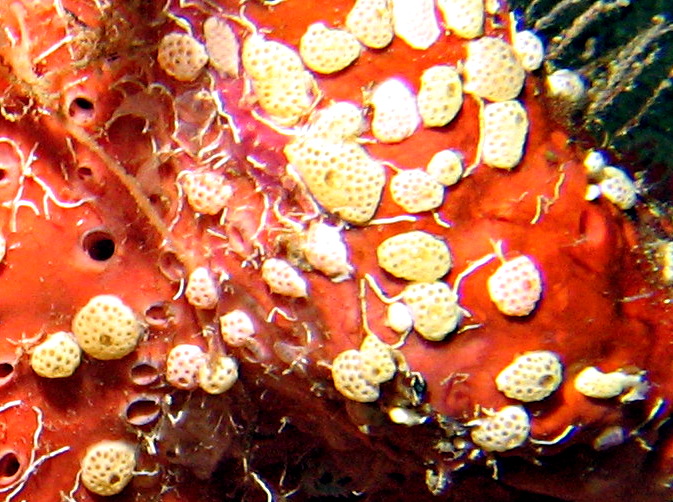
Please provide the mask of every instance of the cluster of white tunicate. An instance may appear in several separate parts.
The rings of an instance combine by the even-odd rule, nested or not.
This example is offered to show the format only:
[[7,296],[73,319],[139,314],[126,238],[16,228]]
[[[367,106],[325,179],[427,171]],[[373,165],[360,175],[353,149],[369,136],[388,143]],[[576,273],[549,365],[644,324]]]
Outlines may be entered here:
[[305,280],[295,268],[286,261],[278,258],[270,258],[265,260],[261,268],[262,278],[272,292],[278,294],[285,296],[298,298],[307,296],[307,284]]
[[198,373],[200,368],[205,362],[207,357],[201,347],[193,344],[180,344],[173,347],[169,352],[166,363],[166,379],[169,384],[179,389],[188,390],[192,390],[198,388]]
[[300,40],[299,53],[305,65],[313,71],[323,74],[331,74],[344,69],[359,57],[362,47],[356,36],[345,30],[329,28],[322,23],[315,23],[309,26]]
[[394,36],[392,11],[390,7],[390,0],[357,0],[346,18],[345,25],[348,30],[355,35],[362,44],[370,48],[379,49],[383,48],[390,44]]
[[205,46],[195,39],[191,34],[173,32],[164,36],[159,43],[157,59],[160,67],[169,75],[178,80],[183,81],[194,81],[208,62],[208,54]]
[[528,30],[519,31],[514,34],[513,45],[514,50],[524,70],[529,71],[537,70],[541,65],[544,59],[544,46],[541,39],[533,32]]
[[246,345],[252,336],[254,336],[256,330],[250,316],[239,308],[221,316],[219,320],[222,338],[227,345],[238,347]]
[[185,291],[185,296],[190,304],[199,309],[209,310],[216,308],[219,298],[219,284],[213,276],[208,268],[204,267],[198,267],[189,274]]
[[444,197],[444,186],[430,174],[422,169],[419,168],[415,169],[406,169],[395,174],[390,181],[390,191],[393,201],[408,213],[418,213],[435,209],[442,205]]
[[103,440],[90,446],[81,462],[81,482],[90,492],[103,496],[109,496],[119,494],[132,479],[136,465],[136,452],[134,446],[124,441]]
[[485,14],[483,0],[437,0],[437,4],[442,14],[446,27],[458,36],[467,39],[472,39],[482,35]]
[[511,45],[498,38],[486,36],[468,43],[467,56],[463,69],[464,75],[464,91],[492,101],[504,101],[511,100],[517,97],[521,91],[525,78],[525,72]]
[[224,176],[218,173],[212,172],[187,172],[182,179],[182,186],[185,192],[189,206],[196,212],[204,214],[214,215],[220,212],[227,204],[233,192],[231,187]]
[[238,365],[235,359],[228,356],[223,355],[210,359],[206,359],[199,369],[197,375],[200,388],[206,392],[213,395],[221,394],[229,390],[235,384],[238,379]]
[[501,312],[510,316],[525,316],[531,313],[540,298],[542,291],[542,285],[540,273],[534,262],[528,256],[522,255],[503,262],[493,274],[489,277],[487,285],[490,298]]
[[243,45],[241,56],[242,65],[246,74],[250,79],[253,92],[260,106],[273,120],[282,125],[293,125],[310,111],[313,104],[312,92],[316,85],[312,76],[306,69],[297,51],[291,47],[279,42],[265,39],[262,35],[252,34],[246,39]]
[[286,157],[299,174],[314,198],[327,210],[352,223],[363,224],[372,218],[378,207],[386,180],[385,169],[381,163],[373,159],[362,146],[353,141],[345,141],[308,134],[289,143],[284,150]]
[[135,349],[141,336],[144,332],[144,328],[131,308],[126,305],[119,297],[112,295],[100,295],[94,297],[76,313],[72,325],[72,331],[81,349],[94,358],[104,360],[119,359],[127,355]]
[[444,276],[450,270],[452,263],[451,255],[448,247],[444,241],[424,231],[412,231],[398,234],[387,239],[380,244],[377,249],[377,255],[379,266],[394,276],[411,281],[420,282],[432,282]]
[[45,341],[42,342],[33,349],[30,360],[30,367],[39,375],[46,378],[62,378],[71,376],[80,364],[82,351],[71,333],[61,331],[48,335]]
[[336,101],[317,111],[311,119],[309,129],[309,135],[316,137],[334,141],[353,140],[365,130],[366,126],[363,114],[363,110],[354,103],[347,101]]
[[434,0],[392,0],[392,9],[394,33],[414,49],[425,50],[435,43],[441,33],[438,20],[435,11]]
[[323,222],[312,222],[309,227],[302,245],[302,250],[307,261],[313,268],[332,278],[337,282],[345,279],[349,277],[353,270],[348,258],[348,250],[343,238],[341,229]]
[[425,171],[439,183],[445,186],[449,186],[453,185],[459,181],[463,175],[463,159],[461,154],[455,150],[447,149],[436,152],[426,166]]
[[635,183],[623,169],[613,166],[607,165],[604,155],[597,151],[591,151],[585,156],[584,163],[589,179],[592,183],[588,187],[586,197],[587,200],[594,200],[601,196],[601,195],[616,206],[623,210],[628,210],[635,206],[637,199],[637,189]]
[[531,351],[516,357],[513,362],[501,371],[496,378],[496,384],[498,389],[510,398],[525,402],[539,401],[547,397],[558,388],[562,381],[562,366],[558,355],[549,351]]
[[397,368],[392,348],[371,333],[362,342],[359,350],[351,349],[344,351],[337,355],[332,364],[332,375],[335,387],[340,393],[349,399],[359,402],[372,402],[378,400],[380,393],[379,385],[393,378]]
[[417,97],[418,110],[424,125],[428,127],[440,127],[449,123],[460,111],[463,102],[462,81],[456,68],[449,65],[437,65],[426,69],[421,76],[420,87]]
[[482,159],[484,163],[493,167],[507,169],[514,168],[520,161],[523,155],[525,143],[529,127],[529,122],[526,111],[518,100],[510,100],[494,103],[485,104],[483,112],[482,129],[481,133],[483,146]]
[[585,368],[575,377],[574,384],[576,390],[587,397],[602,399],[608,399],[620,396],[620,401],[627,402],[645,399],[649,386],[647,382],[644,378],[644,372],[634,374],[625,372],[621,370],[605,373],[594,367],[590,366]]
[[404,303],[410,310],[413,320],[414,329],[424,338],[431,341],[442,341],[448,333],[454,331],[462,318],[462,311],[458,303],[458,296],[446,283],[437,281],[438,282],[422,282],[410,284],[403,290],[401,295]]
[[476,421],[475,427],[471,429],[471,437],[474,443],[485,451],[492,452],[502,452],[510,450],[520,446],[527,440],[530,432],[530,420],[527,413],[522,406],[506,406],[491,415]]
[[239,73],[240,57],[239,53],[240,47],[239,43],[233,30],[229,24],[225,21],[216,17],[209,17],[204,23],[203,29],[204,31],[205,45],[209,58],[209,63],[220,75],[232,77],[237,77]]
[[398,78],[391,78],[382,82],[375,87],[368,99],[373,108],[373,115],[371,123],[371,131],[375,138],[384,143],[394,143],[399,142],[411,136],[420,125],[421,119],[417,106],[416,98],[409,84]]

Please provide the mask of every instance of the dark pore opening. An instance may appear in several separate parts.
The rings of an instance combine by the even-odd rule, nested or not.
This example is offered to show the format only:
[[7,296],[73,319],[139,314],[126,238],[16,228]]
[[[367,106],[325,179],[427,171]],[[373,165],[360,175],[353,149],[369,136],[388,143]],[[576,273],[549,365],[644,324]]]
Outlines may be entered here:
[[81,245],[90,258],[96,261],[107,261],[114,255],[115,249],[115,242],[110,234],[103,230],[94,230],[84,235]]

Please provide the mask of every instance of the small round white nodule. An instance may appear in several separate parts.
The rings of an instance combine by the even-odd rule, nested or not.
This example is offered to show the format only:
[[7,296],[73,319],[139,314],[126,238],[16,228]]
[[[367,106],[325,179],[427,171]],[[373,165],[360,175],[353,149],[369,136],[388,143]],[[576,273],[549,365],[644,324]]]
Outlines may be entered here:
[[425,171],[439,183],[445,186],[450,186],[458,182],[461,178],[463,174],[463,159],[461,154],[454,150],[447,149],[437,152],[433,156],[427,165]]
[[105,440],[90,446],[81,462],[81,480],[86,489],[93,493],[103,496],[115,495],[121,492],[131,480],[136,466],[136,452],[134,446],[124,441],[115,441]]
[[300,273],[285,260],[274,258],[266,259],[262,266],[262,278],[269,287],[271,292],[285,296],[299,298],[307,296],[307,285],[305,280],[301,277]]
[[239,73],[240,56],[239,55],[240,45],[233,30],[225,20],[214,17],[209,17],[204,23],[204,36],[206,49],[209,57],[210,63],[218,72],[221,76],[237,77]]
[[459,37],[468,39],[472,39],[481,36],[483,32],[484,16],[485,5],[483,0],[437,0],[437,4],[443,16],[446,27]]
[[340,393],[349,399],[363,403],[376,401],[379,397],[379,386],[368,381],[363,375],[361,353],[357,350],[351,349],[343,352],[337,355],[332,364],[332,375],[335,387]]
[[403,302],[395,302],[387,306],[387,308],[385,324],[397,333],[401,334],[409,332],[413,327],[413,318],[410,310]]
[[338,29],[330,29],[322,23],[314,23],[308,27],[300,41],[299,52],[304,64],[310,69],[318,73],[325,74],[335,73],[347,67],[359,57],[362,47],[355,36],[347,31]]
[[531,313],[541,296],[542,286],[540,273],[533,261],[526,256],[522,255],[503,263],[489,279],[487,285],[490,298],[502,313],[512,316],[525,316]]
[[534,32],[527,30],[515,32],[513,43],[514,50],[524,70],[529,71],[537,70],[543,62],[545,53],[544,46],[540,38]]
[[158,51],[158,61],[159,65],[167,74],[180,81],[192,81],[196,79],[201,71],[208,62],[208,55],[205,46],[189,34],[176,32],[165,35],[160,41]]
[[471,430],[471,437],[475,444],[485,451],[491,451],[502,452],[510,450],[520,446],[527,440],[530,432],[530,421],[528,415],[522,406],[507,406],[497,411],[493,415],[479,420],[477,425]]
[[462,81],[456,68],[449,65],[436,65],[425,70],[421,77],[421,83],[417,98],[418,109],[424,125],[428,127],[440,127],[449,123],[459,112],[463,103]]
[[625,172],[617,167],[607,166],[602,171],[602,179],[598,184],[601,190],[602,195],[616,206],[623,210],[628,210],[635,206],[637,199],[637,192],[635,184]]
[[166,379],[169,384],[179,389],[188,390],[192,390],[198,387],[199,383],[198,376],[201,366],[207,362],[207,356],[199,346],[190,344],[180,344],[173,347],[168,354],[166,365]]
[[136,347],[141,336],[144,332],[144,328],[131,308],[124,304],[119,297],[112,295],[99,295],[91,299],[83,308],[78,311],[73,320],[72,331],[79,345],[84,352],[97,359],[105,360],[120,359],[132,352]]
[[572,103],[577,103],[584,99],[586,95],[586,86],[581,76],[577,73],[571,70],[565,69],[559,69],[547,76],[546,83],[548,93],[551,97],[563,100]]
[[592,201],[596,200],[600,197],[602,193],[600,187],[596,184],[590,184],[586,187],[584,199],[588,201]]
[[496,378],[496,385],[498,389],[510,398],[525,402],[539,401],[546,398],[558,388],[562,381],[562,366],[557,354],[549,351],[532,351],[520,355],[508,366],[500,372]]
[[517,166],[523,156],[527,134],[529,129],[529,120],[525,109],[519,101],[515,100],[490,103],[484,106],[482,135],[483,141],[483,148],[482,159],[484,163],[493,167],[504,169],[511,169]]
[[249,315],[243,311],[236,309],[224,315],[219,318],[221,333],[224,342],[228,345],[236,347],[244,346],[255,333],[255,327]]
[[221,394],[229,390],[236,382],[238,378],[238,364],[234,358],[227,356],[220,356],[211,361],[205,361],[200,367],[198,373],[198,380],[200,388],[210,394]]
[[337,101],[317,111],[311,121],[309,130],[309,134],[323,138],[336,141],[350,140],[354,139],[365,131],[366,126],[362,109],[354,103],[347,101]]
[[375,87],[369,99],[374,111],[371,124],[372,133],[376,139],[384,143],[397,143],[411,136],[420,124],[421,120],[417,107],[416,98],[408,84],[396,77],[385,81]]
[[390,182],[390,190],[393,201],[408,213],[418,213],[435,209],[442,205],[444,197],[444,186],[438,182],[435,178],[422,169],[408,169],[399,172],[393,176]]
[[667,285],[673,285],[673,241],[663,241],[657,246],[656,253],[656,260],[659,266],[660,276],[663,283]]
[[348,250],[343,238],[342,232],[338,227],[332,226],[322,222],[312,222],[309,227],[305,240],[302,246],[302,250],[308,262],[312,267],[337,281],[345,279],[352,273],[353,268],[348,259]]
[[199,309],[207,310],[214,309],[217,305],[219,298],[219,286],[217,282],[210,272],[206,267],[198,267],[191,272],[188,278],[187,285],[185,291],[185,296],[191,305]]
[[356,0],[355,4],[346,17],[345,25],[347,29],[357,37],[362,44],[370,48],[379,49],[383,48],[390,44],[394,36],[392,11],[391,9],[390,0]]

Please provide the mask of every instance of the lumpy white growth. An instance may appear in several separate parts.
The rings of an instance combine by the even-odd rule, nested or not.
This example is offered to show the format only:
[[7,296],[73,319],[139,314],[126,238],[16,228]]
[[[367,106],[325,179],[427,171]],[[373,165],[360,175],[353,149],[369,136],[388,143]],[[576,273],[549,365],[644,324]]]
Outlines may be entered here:
[[513,43],[514,50],[524,70],[529,71],[537,70],[541,65],[544,59],[545,50],[541,39],[533,32],[527,30],[515,32]]
[[643,376],[643,372],[636,374],[632,374],[621,371],[616,371],[605,373],[594,367],[586,367],[577,375],[574,381],[574,385],[576,390],[585,396],[600,399],[609,399],[622,395],[621,401],[626,402],[644,399],[649,386]]
[[442,282],[425,282],[408,285],[402,292],[402,299],[412,313],[414,328],[423,338],[432,341],[442,341],[447,334],[455,330],[462,317],[456,293],[446,284]]
[[325,209],[338,215],[348,222],[359,224],[365,223],[372,218],[378,207],[386,179],[383,165],[371,158],[365,149],[353,141],[335,141],[309,135],[298,138],[286,146],[284,151],[290,163],[297,171],[313,196]]
[[280,295],[299,298],[307,296],[307,286],[306,282],[301,276],[299,272],[286,261],[278,258],[271,258],[264,261],[262,268],[262,278],[272,292]]
[[373,402],[378,399],[380,393],[378,384],[369,382],[364,376],[362,366],[362,359],[360,351],[352,349],[339,353],[332,363],[332,375],[335,387],[340,393],[349,399],[359,402]]
[[413,318],[410,310],[403,302],[393,302],[387,307],[385,324],[394,331],[400,334],[406,333],[413,328]]
[[603,196],[622,210],[628,210],[635,206],[637,199],[637,191],[634,183],[624,171],[618,168],[610,166],[606,166],[601,173],[602,178],[598,185]]
[[217,282],[210,272],[206,267],[198,267],[191,272],[188,278],[187,285],[185,291],[185,296],[190,304],[197,308],[206,310],[216,308],[219,298],[219,286]]
[[173,347],[169,352],[166,363],[166,379],[169,384],[179,389],[188,390],[193,390],[197,388],[199,383],[198,376],[200,368],[206,362],[207,356],[199,346],[191,344],[180,344]]
[[209,394],[221,394],[231,389],[238,379],[238,364],[234,358],[222,355],[211,360],[207,360],[199,367],[198,376],[199,387]]
[[558,388],[562,381],[562,366],[557,354],[549,351],[531,351],[516,357],[514,361],[500,372],[496,378],[496,384],[498,389],[510,398],[526,402],[539,401],[547,397]]
[[362,372],[363,377],[371,384],[380,384],[392,379],[397,369],[396,364],[391,347],[372,334],[365,337],[360,347],[360,353]]
[[231,187],[224,176],[218,173],[212,172],[187,172],[182,179],[182,183],[187,199],[189,206],[196,212],[203,214],[214,215],[220,212],[227,204],[233,192]]
[[475,444],[485,451],[490,451],[502,452],[510,450],[520,446],[527,440],[530,432],[530,421],[528,415],[522,406],[507,406],[497,411],[491,416],[478,420],[477,424],[471,431],[471,437]]
[[337,280],[342,280],[347,278],[352,273],[353,268],[348,259],[348,250],[343,238],[342,231],[337,227],[321,222],[312,222],[309,227],[302,249],[307,261],[312,267]]
[[552,97],[573,103],[579,103],[586,95],[586,86],[582,78],[578,73],[568,69],[558,69],[546,77],[546,85],[548,94]]
[[72,331],[79,345],[86,353],[95,358],[103,360],[120,359],[130,353],[135,349],[144,330],[142,325],[131,308],[124,304],[119,297],[112,295],[100,295],[93,298],[82,308],[78,311],[73,320]]
[[463,101],[462,83],[458,72],[455,67],[447,65],[436,65],[425,70],[421,77],[421,83],[417,98],[418,109],[424,125],[428,127],[440,127],[449,123],[460,111]]
[[345,24],[347,29],[357,37],[362,44],[370,48],[377,49],[383,48],[390,44],[394,36],[392,11],[390,5],[390,0],[356,0],[354,6],[347,16]]
[[134,446],[124,441],[116,441],[104,440],[90,446],[81,462],[81,480],[86,489],[98,495],[105,496],[115,495],[121,492],[131,480],[136,466],[136,454]]
[[339,101],[332,103],[326,107],[317,111],[311,121],[309,129],[309,135],[334,141],[353,140],[363,132],[365,131],[366,127],[363,114],[363,110],[354,103],[346,101]]
[[483,37],[468,43],[467,56],[464,66],[464,91],[492,101],[502,101],[511,100],[517,97],[521,91],[525,78],[525,72],[512,47],[503,40],[493,37]]
[[208,62],[208,55],[205,46],[189,34],[181,33],[171,33],[164,36],[159,43],[158,52],[158,61],[159,65],[167,74],[180,81],[194,81]]
[[529,257],[522,255],[502,263],[488,280],[488,291],[491,299],[502,313],[512,316],[524,316],[530,314],[535,307],[542,293],[542,285],[540,273],[536,265]]
[[514,168],[520,161],[523,155],[529,124],[528,118],[524,107],[515,100],[495,103],[489,103],[484,107],[483,118],[483,128],[482,132],[483,144],[482,160],[486,164],[496,168],[509,169]]
[[377,249],[377,255],[379,266],[394,276],[411,281],[420,282],[432,282],[444,276],[450,270],[452,263],[451,255],[448,247],[444,241],[424,231],[412,231],[398,234],[387,239],[380,244]]
[[71,376],[80,364],[82,351],[71,333],[65,332],[57,332],[50,335],[41,343],[34,348],[30,360],[30,367],[39,375],[46,378],[62,378]]
[[437,0],[437,4],[442,14],[446,26],[459,37],[470,39],[481,36],[483,32],[484,16],[484,0]]
[[394,143],[399,142],[411,136],[420,124],[421,120],[417,107],[416,99],[409,85],[400,79],[392,78],[381,83],[374,88],[369,100],[374,109],[371,125],[372,134],[380,141],[386,143]]
[[255,328],[250,316],[240,309],[236,309],[225,314],[219,318],[222,338],[227,345],[237,347],[244,346],[255,333]]
[[391,180],[390,185],[390,190],[393,201],[409,213],[418,213],[435,209],[442,205],[444,197],[444,186],[439,183],[435,178],[422,169],[408,169],[395,174]]
[[605,157],[600,151],[594,150],[588,152],[583,161],[583,165],[585,166],[588,176],[592,178],[598,178],[601,176],[603,169],[607,166],[607,162]]
[[209,17],[204,23],[204,32],[205,44],[211,66],[222,76],[236,77],[239,75],[240,57],[240,45],[234,32],[230,25],[225,20],[214,17]]
[[308,27],[300,41],[299,52],[304,63],[309,69],[322,74],[331,74],[344,69],[359,57],[361,50],[361,45],[355,35],[344,30],[329,28],[321,23],[314,23]]
[[438,38],[440,34],[440,30],[434,7],[434,0],[391,0],[392,5],[393,23],[394,31],[397,36],[401,38],[411,47],[415,49],[425,50],[431,46]]
[[454,150],[447,149],[440,151],[433,155],[425,170],[431,176],[439,183],[445,186],[450,186],[458,182],[461,178],[463,174],[463,159],[461,154]]

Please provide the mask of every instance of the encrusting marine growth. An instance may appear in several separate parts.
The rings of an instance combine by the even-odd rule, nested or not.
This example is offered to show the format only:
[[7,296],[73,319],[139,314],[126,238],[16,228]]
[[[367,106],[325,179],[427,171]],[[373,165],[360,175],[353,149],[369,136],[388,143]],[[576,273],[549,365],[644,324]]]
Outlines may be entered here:
[[87,502],[98,500],[177,502],[343,500],[552,501],[666,501],[673,497],[673,439],[668,421],[671,414],[673,228],[635,180],[606,153],[577,145],[549,113],[563,105],[568,118],[586,97],[586,81],[570,70],[544,74],[545,38],[520,26],[503,1],[461,0],[165,0],[14,0],[0,3],[0,385],[0,499]]

